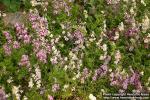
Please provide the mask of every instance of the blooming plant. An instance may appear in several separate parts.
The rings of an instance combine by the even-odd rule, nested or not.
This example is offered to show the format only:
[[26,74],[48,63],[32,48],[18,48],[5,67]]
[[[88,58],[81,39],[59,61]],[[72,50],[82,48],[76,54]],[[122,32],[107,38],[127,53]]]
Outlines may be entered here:
[[[0,100],[75,100],[103,100],[103,93],[150,93],[150,18],[150,0],[25,0],[21,1],[19,0],[17,4],[17,9],[13,10],[6,10],[11,8],[12,3],[8,8],[0,11]],[[22,12],[23,16],[16,15],[8,20],[5,18],[10,14],[15,12]],[[13,21],[22,17],[25,17],[23,21]]]

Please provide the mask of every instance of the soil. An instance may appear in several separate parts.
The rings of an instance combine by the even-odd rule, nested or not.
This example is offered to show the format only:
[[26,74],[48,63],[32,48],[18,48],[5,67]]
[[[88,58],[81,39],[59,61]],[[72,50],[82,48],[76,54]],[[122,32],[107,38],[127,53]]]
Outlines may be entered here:
[[0,11],[5,11],[6,7],[5,5],[0,2]]
[[27,15],[22,12],[16,12],[14,13],[6,13],[6,16],[4,17],[3,18],[4,25],[8,27],[14,27],[14,24],[17,23],[21,24],[25,24],[27,17],[26,19]]

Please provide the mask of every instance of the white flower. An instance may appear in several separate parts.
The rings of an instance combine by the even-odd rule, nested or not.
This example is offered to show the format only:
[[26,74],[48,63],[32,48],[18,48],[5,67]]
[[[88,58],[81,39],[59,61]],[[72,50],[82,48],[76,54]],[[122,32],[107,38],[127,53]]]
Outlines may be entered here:
[[58,54],[56,53],[58,52],[56,48],[53,53],[56,54]]
[[144,71],[141,71],[140,74],[143,75],[144,75]]
[[147,37],[150,38],[150,34],[149,32]]
[[23,100],[27,100],[29,99],[25,96],[24,95]]
[[6,13],[3,13],[2,16],[5,17],[6,15]]
[[124,29],[124,25],[122,21],[118,27],[120,31],[123,31]]
[[96,98],[97,97],[93,96],[93,94],[90,94],[89,97],[90,100],[96,100]]
[[146,6],[146,2],[145,4],[144,0],[141,0],[141,3],[145,6]]
[[101,89],[101,92],[105,93],[105,90],[103,89]]
[[29,83],[28,87],[32,88],[34,84],[32,79],[31,77]]
[[73,54],[70,50],[69,55],[72,56],[73,56]]
[[104,43],[102,47],[100,47],[104,50],[102,51],[107,51],[107,45],[105,44]]
[[150,91],[150,87],[147,87],[148,91]]
[[142,20],[142,27],[144,32],[149,28],[150,22],[150,21],[147,15],[145,15],[145,19]]
[[74,54],[73,53],[72,60],[77,60],[78,59],[76,55]]
[[20,100],[19,87],[21,86],[16,87],[18,86],[13,86],[12,91],[12,92],[16,97],[17,100]]
[[67,85],[65,85],[64,84],[63,91],[67,91],[65,90],[69,87],[68,83]]
[[39,87],[40,89],[41,83],[41,71],[39,67],[37,65],[35,71],[36,74],[34,75],[36,75],[35,78],[36,84],[38,89]]
[[117,64],[120,60],[121,58],[121,54],[119,50],[118,49],[115,55],[115,62],[113,63]]
[[79,78],[81,75],[79,72],[76,76],[76,78]]
[[66,29],[65,28],[64,24],[60,24],[62,29]]
[[66,57],[63,59],[66,61],[69,59]]
[[7,81],[9,83],[11,83],[13,81],[11,76]]
[[54,43],[55,40],[53,39],[51,39],[51,43]]
[[150,76],[148,79],[148,82],[150,82]]
[[109,72],[112,72],[112,69],[110,67]]
[[106,24],[106,20],[103,21],[104,26],[104,30],[103,28],[104,32],[106,32],[106,26],[107,28]]
[[56,50],[55,46],[52,46],[52,49],[53,51]]
[[119,33],[117,32],[115,32],[115,35],[114,40],[115,40],[119,39]]
[[68,66],[66,64],[64,67],[65,72],[68,68]]
[[50,34],[51,39],[53,36],[53,34]]
[[124,2],[128,2],[128,0],[123,0]]
[[64,37],[64,38],[67,42],[69,39],[69,38],[65,36]]
[[133,6],[132,8],[131,6],[130,13],[133,14],[134,14]]
[[62,30],[62,34],[65,34],[67,32],[63,31]]
[[88,18],[88,14],[86,13],[88,13],[87,10],[84,10],[85,19],[86,18]]

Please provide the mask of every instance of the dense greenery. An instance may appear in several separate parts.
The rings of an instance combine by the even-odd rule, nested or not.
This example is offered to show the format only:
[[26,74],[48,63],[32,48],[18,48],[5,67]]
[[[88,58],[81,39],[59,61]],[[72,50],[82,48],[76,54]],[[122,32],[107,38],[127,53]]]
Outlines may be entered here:
[[[102,93],[114,93],[123,92],[127,93],[140,92],[150,93],[150,19],[150,0],[131,0],[69,0],[46,0],[42,2],[42,0],[26,0],[0,0],[0,5],[4,5],[5,9],[2,8],[0,20],[0,95],[3,94],[9,100],[26,100],[27,97],[30,100],[88,100],[102,100],[103,98]],[[12,25],[13,17],[7,25],[6,25],[3,19],[8,15],[17,12],[25,12],[26,21]],[[10,24],[12,27],[6,26]],[[20,25],[24,24],[24,26]]]

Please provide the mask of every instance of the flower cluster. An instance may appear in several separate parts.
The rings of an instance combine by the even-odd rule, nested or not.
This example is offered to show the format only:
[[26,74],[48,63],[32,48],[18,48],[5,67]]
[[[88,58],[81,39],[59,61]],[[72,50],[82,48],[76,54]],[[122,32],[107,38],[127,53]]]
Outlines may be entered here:
[[16,31],[16,35],[19,40],[21,40],[25,43],[30,43],[31,39],[30,35],[28,33],[27,28],[24,27],[26,26],[16,23],[15,26]]
[[30,63],[28,55],[22,55],[21,59],[19,63],[20,66],[24,66],[29,67],[30,65]]
[[9,44],[5,43],[3,46],[4,51],[6,55],[11,55],[12,50],[11,52],[11,46],[10,48]]
[[3,33],[7,41],[8,42],[4,44],[3,47],[5,54],[10,55],[12,51],[11,48],[10,44],[12,43],[12,37],[9,32],[5,31]]
[[126,75],[122,72],[121,74],[119,71],[115,72],[113,72],[110,74],[111,78],[110,81],[111,79],[111,83],[110,83],[113,87],[115,85],[121,87],[123,91],[124,89],[124,91],[127,90],[128,86],[131,85],[135,86],[137,90],[142,91],[142,86],[140,80],[140,74],[138,72],[134,72],[131,68],[132,73],[129,77],[129,75]]
[[57,92],[60,88],[59,84],[56,84],[52,85],[52,92]]
[[38,13],[33,12],[32,11],[30,15],[29,13],[29,19],[32,25],[32,28],[37,32],[39,36],[45,37],[48,33],[48,23],[46,18],[42,17],[40,17]]
[[62,11],[66,12],[69,16],[70,14],[70,12],[68,12],[72,9],[71,8],[69,4],[69,3],[73,1],[71,0],[65,0],[67,1],[63,0],[53,0],[52,2],[53,10],[54,8],[53,12],[54,14],[58,14]]
[[84,83],[85,81],[89,76],[89,70],[86,68],[84,68],[82,74],[81,79],[81,83]]
[[92,78],[94,82],[95,80],[96,82],[97,78],[101,77],[106,74],[108,70],[108,66],[106,65],[101,65],[103,66],[99,66],[101,67],[97,69],[96,68],[94,76]]
[[121,0],[106,0],[107,4],[118,4],[120,1]]
[[47,63],[47,54],[50,54],[51,48],[51,44],[46,40],[46,36],[47,36],[49,32],[48,29],[48,23],[46,18],[42,17],[40,17],[38,13],[34,11],[33,12],[29,14],[29,19],[31,23],[32,27],[35,31],[35,34],[33,36],[35,35],[35,37],[33,37],[32,46],[33,44],[33,50],[36,55],[36,56],[41,62],[46,63]]

